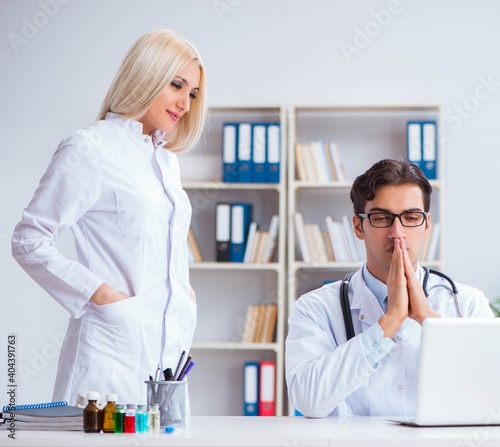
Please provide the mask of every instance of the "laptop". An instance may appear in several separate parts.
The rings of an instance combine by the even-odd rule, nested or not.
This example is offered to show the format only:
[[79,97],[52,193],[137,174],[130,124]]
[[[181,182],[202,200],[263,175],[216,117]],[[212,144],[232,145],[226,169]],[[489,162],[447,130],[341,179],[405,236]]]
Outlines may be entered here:
[[415,418],[402,417],[387,419],[393,422],[417,426],[500,425],[500,318],[428,318],[423,323],[422,330]]

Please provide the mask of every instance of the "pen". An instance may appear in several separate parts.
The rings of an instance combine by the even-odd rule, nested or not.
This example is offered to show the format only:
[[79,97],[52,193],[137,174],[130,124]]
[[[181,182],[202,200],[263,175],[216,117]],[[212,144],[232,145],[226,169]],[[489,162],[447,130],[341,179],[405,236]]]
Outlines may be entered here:
[[185,363],[178,376],[177,375],[175,380],[177,380],[178,381],[180,377],[182,377],[183,376],[185,372],[192,360],[192,356],[190,355],[188,355],[188,356]]
[[[152,390],[154,402],[158,402],[159,403],[158,389],[158,385],[156,384],[155,386],[154,384]],[[155,382],[158,382],[160,379],[161,369],[161,365],[162,364],[158,363],[157,369],[155,373]]]
[[180,358],[179,357],[178,363],[175,370],[174,374],[174,378],[177,377],[178,374],[184,357],[186,352],[184,351],[182,351]]
[[192,360],[191,362],[188,366],[184,373],[178,380],[181,381],[186,377],[195,364],[194,360],[193,362]]
[[155,381],[159,381],[160,379],[160,375],[162,371],[161,369],[161,365],[159,362],[158,365],[155,375]]

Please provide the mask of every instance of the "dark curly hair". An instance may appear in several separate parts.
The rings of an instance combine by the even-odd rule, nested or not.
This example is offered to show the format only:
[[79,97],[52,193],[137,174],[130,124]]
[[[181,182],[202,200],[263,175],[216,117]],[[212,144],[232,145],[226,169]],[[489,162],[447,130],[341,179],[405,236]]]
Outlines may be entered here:
[[373,200],[378,189],[383,186],[394,186],[410,184],[416,184],[421,190],[423,195],[424,205],[424,211],[428,212],[430,208],[430,203],[432,187],[419,167],[405,160],[399,160],[385,159],[376,163],[364,173],[358,176],[354,182],[350,194],[354,209],[354,214],[364,213],[364,209],[367,201]]

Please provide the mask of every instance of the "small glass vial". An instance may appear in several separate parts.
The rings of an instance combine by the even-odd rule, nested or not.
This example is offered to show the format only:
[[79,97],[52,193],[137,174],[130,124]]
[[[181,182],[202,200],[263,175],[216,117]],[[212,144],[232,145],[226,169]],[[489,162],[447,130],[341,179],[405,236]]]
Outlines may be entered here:
[[148,429],[149,433],[160,433],[160,417],[159,404],[155,403],[154,403],[150,405],[150,408],[148,412]]
[[127,404],[126,406],[126,410],[124,420],[124,433],[135,433],[136,431],[136,408],[135,404]]
[[107,403],[103,409],[103,422],[102,426],[103,432],[108,433],[115,433],[115,421],[116,401],[118,400],[118,396],[115,394],[107,394],[106,397]]
[[124,423],[125,409],[125,405],[123,404],[116,404],[116,408],[114,416],[114,433],[123,433],[124,431]]
[[101,411],[97,405],[97,401],[99,398],[99,394],[95,392],[89,392],[87,396],[88,403],[83,412],[83,428],[84,432],[89,433],[97,433],[101,431]]
[[138,405],[137,409],[136,418],[136,433],[147,433],[148,431],[148,417],[147,406],[145,405]]

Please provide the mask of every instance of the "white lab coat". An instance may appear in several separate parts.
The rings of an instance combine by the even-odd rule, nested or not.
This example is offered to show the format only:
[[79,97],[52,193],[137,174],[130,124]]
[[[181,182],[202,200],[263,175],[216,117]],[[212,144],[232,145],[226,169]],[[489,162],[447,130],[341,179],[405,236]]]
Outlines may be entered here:
[[[356,336],[347,342],[345,327],[339,297],[340,281],[326,285],[303,296],[297,301],[289,319],[289,331],[286,341],[286,378],[290,400],[293,406],[308,417],[324,417],[330,415],[412,416],[415,412],[416,391],[421,325],[408,317],[393,338],[394,347],[374,369],[366,359],[360,334],[377,322],[384,313],[376,298],[367,287],[360,270],[352,277],[349,287],[349,297],[354,329]],[[464,317],[493,317],[487,298],[477,289],[457,283],[460,308]],[[457,317],[457,311],[446,281],[431,274],[428,282],[429,300],[433,309],[444,317]]]
[[[158,364],[174,368],[182,351],[190,349],[196,323],[196,305],[190,297],[188,262],[186,241],[191,215],[191,207],[186,193],[182,190],[177,155],[164,149],[163,134],[158,132],[152,137],[142,135],[142,124],[109,112],[105,119],[76,132],[60,144],[31,201],[14,231],[12,242],[13,255],[22,267],[55,299],[70,313],[69,325],[61,351],[53,399],[74,402],[78,393],[93,390],[100,392],[103,398],[108,393],[117,393],[121,402],[146,403],[146,379],[155,373]],[[118,302],[102,306],[89,302],[90,297],[103,282],[131,297]],[[55,246],[58,233],[69,227],[73,231],[79,261],[65,258]]]

